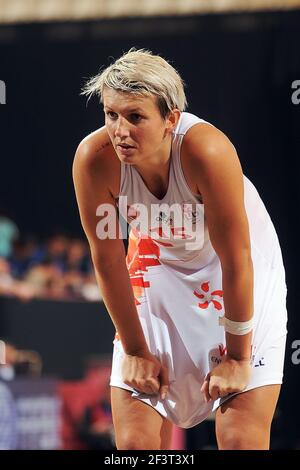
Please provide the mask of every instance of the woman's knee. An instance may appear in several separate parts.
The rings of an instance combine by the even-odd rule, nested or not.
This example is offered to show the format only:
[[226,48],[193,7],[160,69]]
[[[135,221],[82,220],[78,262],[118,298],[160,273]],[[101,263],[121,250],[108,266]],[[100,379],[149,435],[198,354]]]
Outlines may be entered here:
[[160,441],[157,437],[145,432],[136,430],[132,431],[127,430],[119,434],[119,436],[116,436],[116,445],[118,450],[160,450]]
[[219,450],[265,450],[269,449],[269,432],[262,432],[262,430],[254,429],[248,429],[243,431],[241,428],[228,428],[218,432],[217,437],[218,446]]
[[267,386],[261,387],[236,395],[220,406],[216,414],[216,434],[218,445],[220,449],[253,450],[262,450],[269,449],[270,443],[270,429],[280,389],[280,385],[271,385]]

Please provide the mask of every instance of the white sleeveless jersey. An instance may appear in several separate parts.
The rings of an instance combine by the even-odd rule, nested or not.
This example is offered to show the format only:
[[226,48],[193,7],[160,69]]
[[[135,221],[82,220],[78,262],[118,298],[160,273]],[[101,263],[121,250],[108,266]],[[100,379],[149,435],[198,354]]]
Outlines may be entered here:
[[[150,351],[157,356],[169,370],[170,390],[165,400],[140,394],[123,383],[121,375],[121,362],[124,353],[117,334],[115,341],[111,384],[132,391],[134,397],[144,401],[155,408],[163,415],[179,426],[190,427],[202,421],[220,402],[206,404],[200,391],[205,375],[223,359],[226,352],[223,322],[224,310],[222,283],[222,273],[219,259],[211,243],[205,217],[205,209],[200,196],[192,193],[185,179],[181,164],[180,151],[184,135],[193,125],[206,122],[189,113],[183,112],[173,136],[168,189],[161,201],[149,191],[139,173],[132,165],[121,163],[121,181],[118,202],[120,213],[132,227],[129,238],[127,264],[138,313]],[[244,176],[244,198],[250,233],[252,258],[254,269],[254,323],[252,353],[253,375],[250,383],[246,390],[267,384],[281,383],[283,366],[286,332],[286,292],[285,275],[281,252],[276,232],[268,213],[257,191],[249,179]]]

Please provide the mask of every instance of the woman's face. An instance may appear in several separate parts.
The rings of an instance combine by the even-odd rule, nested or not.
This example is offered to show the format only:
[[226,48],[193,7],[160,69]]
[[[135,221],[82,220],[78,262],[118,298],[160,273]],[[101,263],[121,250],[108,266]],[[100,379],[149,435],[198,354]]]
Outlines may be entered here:
[[174,123],[172,123],[172,117],[163,119],[158,108],[156,100],[154,96],[138,96],[131,93],[126,93],[114,90],[109,88],[105,88],[103,94],[103,100],[105,116],[105,122],[108,133],[118,157],[122,161],[126,163],[135,164],[145,162],[155,155],[159,155],[166,143],[166,138],[171,132],[174,127]]

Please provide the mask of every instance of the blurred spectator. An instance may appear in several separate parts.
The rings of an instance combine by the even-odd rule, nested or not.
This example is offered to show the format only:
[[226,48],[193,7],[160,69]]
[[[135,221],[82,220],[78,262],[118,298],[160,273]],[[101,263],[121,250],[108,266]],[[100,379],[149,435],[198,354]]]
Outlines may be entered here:
[[82,286],[82,295],[85,300],[92,301],[98,301],[102,299],[102,298],[96,279],[95,274],[93,269],[90,274],[85,278],[85,282]]
[[29,301],[33,299],[100,301],[102,297],[97,284],[92,263],[88,243],[84,240],[68,237],[62,232],[57,232],[41,243],[32,235],[17,239],[11,244],[12,250],[9,256],[0,258],[0,295],[18,298],[22,301]]
[[46,253],[47,259],[51,261],[53,265],[57,267],[61,272],[64,272],[66,268],[66,259],[69,247],[70,240],[62,233],[58,233],[48,239],[46,245]]
[[77,449],[104,449],[111,450],[115,448],[110,399],[110,394],[109,379],[111,371],[111,361],[104,357],[89,360],[83,380],[72,382],[62,382],[59,388],[59,392],[62,402],[62,426],[61,430],[62,446],[64,450]]
[[8,381],[12,380],[17,377],[21,376],[32,377],[40,376],[42,369],[42,361],[40,355],[36,351],[26,350],[17,349],[15,345],[5,340],[5,363],[0,365],[0,379]]
[[14,280],[11,274],[10,266],[8,262],[4,258],[0,257],[0,293],[6,294],[4,293],[9,292],[14,282]]
[[109,383],[107,383],[101,399],[96,403],[90,406],[87,406],[84,410],[81,419],[78,424],[78,435],[80,439],[86,446],[90,450],[116,450],[115,443],[110,400],[110,388]]
[[18,279],[21,279],[32,265],[39,263],[44,256],[44,254],[35,237],[31,236],[27,237],[21,238],[14,242],[13,251],[9,258],[9,262],[11,267],[11,271],[14,277]]
[[12,450],[16,449],[17,441],[17,434],[16,411],[16,406],[12,395],[5,383],[0,380],[0,450]]
[[52,263],[50,259],[46,259],[39,264],[32,267],[26,275],[25,280],[27,284],[31,286],[35,293],[35,297],[40,298],[56,299],[60,299],[64,298],[64,292],[63,275],[59,268]]
[[66,259],[66,263],[65,267],[67,271],[73,271],[78,272],[84,275],[89,273],[91,271],[92,267],[89,255],[89,249],[87,243],[79,239],[74,239],[69,242]]
[[20,281],[16,280],[12,277],[10,265],[4,258],[0,258],[0,295],[10,296],[17,297],[19,300],[26,301],[31,299],[35,296],[35,292],[30,285],[25,282]]
[[13,241],[18,238],[19,234],[19,230],[16,224],[7,216],[3,210],[0,210],[0,257],[8,258],[11,255],[13,246]]
[[4,345],[4,361],[5,362],[0,365],[0,379],[9,381],[14,379],[16,374],[15,375],[15,370],[14,366],[17,360],[17,349],[11,344],[6,342],[2,342]]

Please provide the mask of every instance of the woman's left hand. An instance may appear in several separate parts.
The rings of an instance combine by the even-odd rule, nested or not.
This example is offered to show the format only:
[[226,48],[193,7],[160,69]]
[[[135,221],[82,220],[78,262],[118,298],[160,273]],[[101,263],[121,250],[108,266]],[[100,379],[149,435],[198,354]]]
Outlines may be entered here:
[[250,360],[236,360],[226,357],[222,363],[215,367],[212,371],[208,373],[201,388],[201,392],[205,395],[206,402],[220,398],[232,393],[244,391],[250,381],[252,368],[250,364]]

